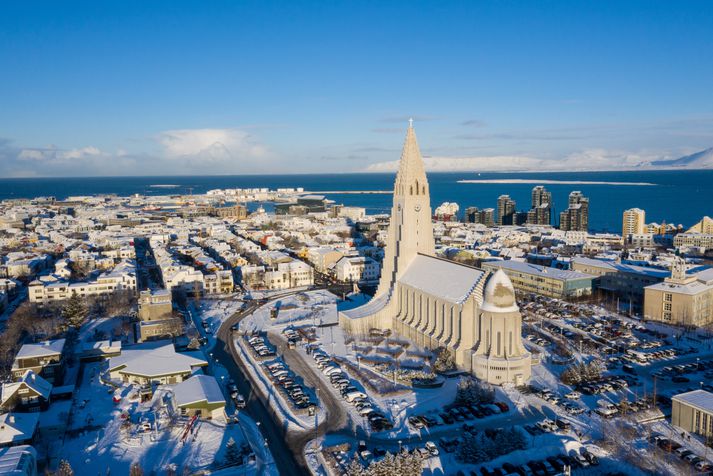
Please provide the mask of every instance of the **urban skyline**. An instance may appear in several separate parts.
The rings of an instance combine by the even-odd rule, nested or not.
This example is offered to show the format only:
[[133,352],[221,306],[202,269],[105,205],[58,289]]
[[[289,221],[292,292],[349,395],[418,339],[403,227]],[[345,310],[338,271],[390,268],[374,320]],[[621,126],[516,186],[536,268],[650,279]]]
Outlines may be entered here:
[[228,2],[43,2],[4,2],[0,12],[0,242],[0,473],[21,476],[123,475],[364,476],[666,476],[713,475],[713,79],[713,3],[699,0],[432,2]]

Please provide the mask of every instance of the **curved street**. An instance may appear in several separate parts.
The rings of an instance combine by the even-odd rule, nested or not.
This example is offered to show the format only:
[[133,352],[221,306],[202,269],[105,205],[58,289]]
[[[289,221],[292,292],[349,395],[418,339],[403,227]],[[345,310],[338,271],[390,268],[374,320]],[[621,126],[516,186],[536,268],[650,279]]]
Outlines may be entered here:
[[287,364],[303,377],[306,384],[318,389],[320,401],[325,412],[325,418],[314,431],[287,432],[284,423],[284,419],[268,404],[268,396],[261,393],[259,386],[253,384],[249,373],[235,348],[232,327],[270,301],[296,293],[290,292],[273,296],[266,302],[254,301],[245,308],[231,316],[222,323],[216,335],[216,345],[213,351],[213,357],[226,368],[242,394],[246,396],[246,410],[250,416],[260,423],[260,429],[273,457],[275,464],[280,475],[299,475],[310,474],[304,452],[306,444],[311,440],[322,435],[343,429],[347,422],[347,414],[330,387],[325,384],[293,349],[287,348],[286,343],[274,334],[270,334]]

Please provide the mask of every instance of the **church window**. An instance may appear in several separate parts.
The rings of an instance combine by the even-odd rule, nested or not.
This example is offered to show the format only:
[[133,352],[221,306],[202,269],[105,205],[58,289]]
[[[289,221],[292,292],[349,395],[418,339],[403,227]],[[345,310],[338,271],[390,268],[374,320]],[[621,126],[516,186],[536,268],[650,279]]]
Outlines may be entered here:
[[497,341],[496,339],[497,344],[496,351],[496,355],[501,355],[501,334],[499,331],[497,334]]

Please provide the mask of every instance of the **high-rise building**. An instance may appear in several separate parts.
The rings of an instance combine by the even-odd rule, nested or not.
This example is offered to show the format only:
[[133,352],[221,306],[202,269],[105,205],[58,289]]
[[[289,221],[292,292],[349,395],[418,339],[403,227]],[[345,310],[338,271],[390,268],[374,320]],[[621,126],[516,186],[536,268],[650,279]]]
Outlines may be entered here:
[[638,208],[634,208],[623,211],[622,236],[625,238],[630,235],[645,233],[645,211]]
[[527,223],[534,225],[551,225],[552,205],[552,199],[551,192],[547,191],[544,186],[535,186],[532,191],[532,204],[531,208],[527,213]]
[[493,227],[495,224],[495,210],[492,208],[486,208],[481,210],[479,215],[480,223],[488,227]]
[[511,199],[509,195],[502,195],[498,197],[497,204],[497,225],[514,225],[514,217],[516,205],[515,201]]
[[467,207],[465,213],[465,220],[467,223],[482,224],[486,226],[490,227],[494,226],[494,209],[492,208],[479,209],[478,207]]
[[464,222],[469,223],[478,223],[478,219],[479,209],[478,207],[467,207],[465,210]]
[[580,191],[574,191],[570,193],[568,203],[568,209],[561,212],[560,215],[560,229],[567,231],[588,231],[588,222],[589,198],[585,197]]

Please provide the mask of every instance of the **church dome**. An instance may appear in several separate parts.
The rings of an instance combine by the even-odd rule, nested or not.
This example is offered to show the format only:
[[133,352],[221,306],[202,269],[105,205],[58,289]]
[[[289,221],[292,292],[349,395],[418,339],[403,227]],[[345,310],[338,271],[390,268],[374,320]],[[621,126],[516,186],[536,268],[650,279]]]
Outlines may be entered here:
[[502,269],[498,269],[489,279],[484,290],[484,300],[480,310],[487,312],[497,312],[501,313],[508,312],[516,312],[519,310],[516,302],[514,288],[508,276]]

